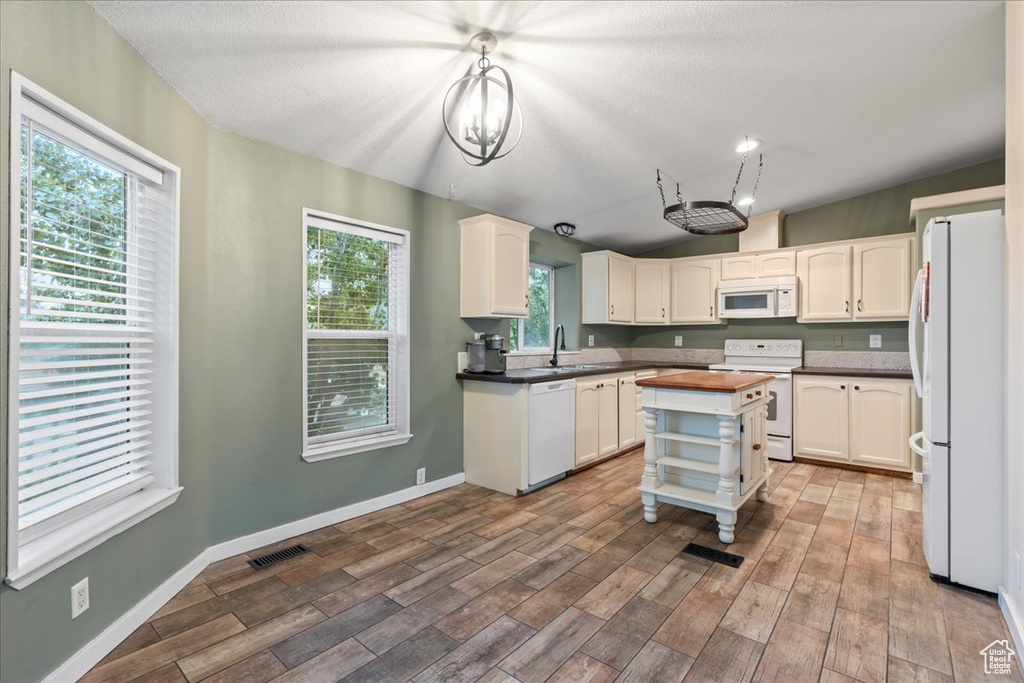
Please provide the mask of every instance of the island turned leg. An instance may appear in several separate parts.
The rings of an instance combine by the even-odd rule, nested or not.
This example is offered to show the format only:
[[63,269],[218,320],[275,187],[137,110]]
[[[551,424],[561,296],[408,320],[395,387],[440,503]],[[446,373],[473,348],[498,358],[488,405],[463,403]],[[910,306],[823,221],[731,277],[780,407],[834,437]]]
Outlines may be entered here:
[[[762,438],[764,442],[761,451],[763,459],[762,467],[762,471],[764,475],[764,482],[758,488],[756,492],[756,499],[762,502],[766,502],[768,498],[770,474],[770,466],[768,457],[767,438],[767,434],[762,431]],[[763,408],[763,416],[766,421],[769,411],[767,403]]]
[[735,525],[738,514],[732,509],[735,490],[734,478],[735,474],[734,453],[734,416],[720,416],[719,421],[720,450],[719,463],[719,473],[720,477],[717,492],[717,503],[720,509],[716,516],[719,526],[719,537],[722,543],[732,543],[734,539]]
[[[645,463],[642,478],[642,487],[650,491],[657,487],[658,483],[657,458],[657,447],[655,435],[657,427],[657,414],[655,408],[644,408],[644,420],[646,436],[645,441],[644,459]],[[644,509],[644,518],[649,523],[657,523],[657,501],[654,493],[642,492],[641,497]]]

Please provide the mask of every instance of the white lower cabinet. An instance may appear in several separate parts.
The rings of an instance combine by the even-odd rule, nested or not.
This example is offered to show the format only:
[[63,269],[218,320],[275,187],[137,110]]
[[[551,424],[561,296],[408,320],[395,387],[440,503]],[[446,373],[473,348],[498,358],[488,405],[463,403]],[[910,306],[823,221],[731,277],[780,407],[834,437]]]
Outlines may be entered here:
[[578,379],[577,384],[576,406],[575,463],[577,468],[599,458],[599,443],[598,424],[600,411],[599,406],[599,390],[600,380],[588,380]]
[[907,439],[913,432],[913,416],[912,386],[910,382],[851,379],[852,389],[850,396],[850,459],[853,463],[886,468],[910,469],[912,461]]
[[619,394],[617,384],[614,377],[607,377],[602,380],[598,387],[598,453],[600,458],[614,453],[619,450],[619,409],[618,404]]
[[618,448],[621,450],[635,445],[643,433],[637,430],[636,411],[636,376],[632,373],[618,378],[617,382],[618,390],[617,408],[618,414]]
[[908,440],[914,429],[914,407],[910,381],[897,379],[868,379],[852,377],[798,376],[794,377],[794,449],[797,456],[827,461],[855,464],[904,471],[911,470],[911,457]]
[[580,467],[619,450],[619,394],[616,376],[602,376],[595,378],[577,380],[576,417],[576,466]]

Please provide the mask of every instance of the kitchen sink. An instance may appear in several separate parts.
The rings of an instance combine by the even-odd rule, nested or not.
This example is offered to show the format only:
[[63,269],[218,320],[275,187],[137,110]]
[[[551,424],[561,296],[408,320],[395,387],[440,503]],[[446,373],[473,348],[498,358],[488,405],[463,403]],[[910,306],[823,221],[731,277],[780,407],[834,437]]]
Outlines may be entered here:
[[580,370],[603,369],[608,369],[607,366],[599,365],[592,365],[582,364],[580,365],[570,365],[560,366],[560,369],[565,370]]
[[562,368],[557,368],[553,367],[551,368],[526,368],[521,370],[524,372],[539,374],[553,374],[562,372],[566,369]]

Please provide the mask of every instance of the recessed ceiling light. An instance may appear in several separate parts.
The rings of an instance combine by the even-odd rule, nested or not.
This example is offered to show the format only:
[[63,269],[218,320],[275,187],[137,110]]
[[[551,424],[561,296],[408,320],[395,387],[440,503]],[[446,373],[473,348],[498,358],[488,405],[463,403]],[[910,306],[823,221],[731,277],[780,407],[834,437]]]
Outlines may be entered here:
[[740,153],[744,153],[749,152],[757,148],[761,144],[759,140],[747,138],[736,147],[736,152]]
[[741,207],[749,206],[755,202],[755,198],[747,196],[742,198],[737,201],[737,205]]

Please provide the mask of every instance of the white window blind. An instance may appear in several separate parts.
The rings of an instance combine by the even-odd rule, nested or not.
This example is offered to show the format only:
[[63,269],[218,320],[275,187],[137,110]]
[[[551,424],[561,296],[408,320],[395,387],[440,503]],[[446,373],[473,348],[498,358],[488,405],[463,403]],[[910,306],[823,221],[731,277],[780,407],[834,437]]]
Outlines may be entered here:
[[135,173],[103,155],[109,144],[97,139],[91,146],[89,134],[51,113],[47,114],[75,133],[74,139],[26,115],[21,122],[20,304],[18,325],[17,516],[21,544],[154,483],[153,422],[153,367],[159,321],[154,312],[164,309],[173,289],[166,286],[169,256],[164,248],[173,230],[174,206],[158,172]]
[[408,432],[408,320],[407,234],[306,215],[305,348],[305,451],[311,451]]

